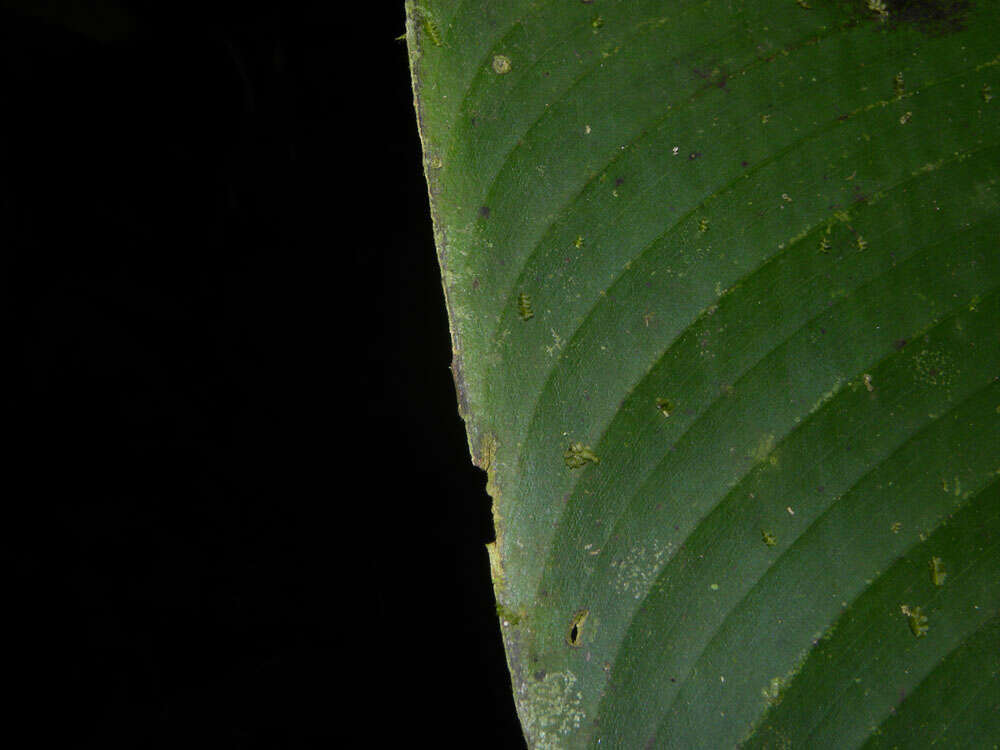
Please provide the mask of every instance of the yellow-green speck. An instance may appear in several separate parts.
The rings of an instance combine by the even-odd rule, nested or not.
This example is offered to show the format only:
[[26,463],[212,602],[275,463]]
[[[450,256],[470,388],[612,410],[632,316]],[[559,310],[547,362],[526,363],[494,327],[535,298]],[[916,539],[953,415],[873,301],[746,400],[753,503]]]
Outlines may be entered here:
[[943,585],[947,576],[942,560],[938,557],[932,557],[929,564],[931,580],[934,585],[939,587]]
[[498,54],[493,57],[492,66],[493,71],[499,75],[509,73],[512,67],[510,59],[504,55]]

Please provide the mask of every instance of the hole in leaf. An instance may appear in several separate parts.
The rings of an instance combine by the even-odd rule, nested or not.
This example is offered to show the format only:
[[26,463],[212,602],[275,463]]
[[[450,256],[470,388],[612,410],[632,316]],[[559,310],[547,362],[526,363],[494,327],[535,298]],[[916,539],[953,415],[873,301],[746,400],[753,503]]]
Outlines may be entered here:
[[569,645],[573,647],[580,647],[582,644],[582,632],[583,626],[589,614],[589,610],[583,609],[575,613],[572,619],[566,636],[566,640]]

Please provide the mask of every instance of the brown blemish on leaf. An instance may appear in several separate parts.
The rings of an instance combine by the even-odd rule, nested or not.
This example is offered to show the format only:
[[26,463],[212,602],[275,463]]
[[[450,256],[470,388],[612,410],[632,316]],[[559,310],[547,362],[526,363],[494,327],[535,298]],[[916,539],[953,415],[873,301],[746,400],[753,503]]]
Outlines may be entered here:
[[730,77],[729,73],[725,68],[713,67],[710,69],[703,69],[695,66],[692,70],[697,77],[703,81],[705,81],[707,86],[713,86],[724,90]]

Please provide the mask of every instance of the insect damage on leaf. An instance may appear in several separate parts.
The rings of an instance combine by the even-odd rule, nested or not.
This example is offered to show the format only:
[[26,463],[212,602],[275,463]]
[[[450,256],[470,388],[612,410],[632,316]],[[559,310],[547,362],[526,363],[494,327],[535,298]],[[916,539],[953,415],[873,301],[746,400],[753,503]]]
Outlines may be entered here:
[[566,641],[571,646],[577,648],[582,645],[582,638],[583,626],[589,615],[589,610],[585,609],[581,609],[574,614],[566,633]]
[[591,448],[578,442],[571,444],[564,454],[564,460],[567,466],[571,468],[579,468],[583,466],[588,462],[599,463],[599,457],[593,452]]
[[670,417],[673,412],[675,407],[672,401],[666,398],[656,398],[656,406],[659,412],[665,417]]
[[776,545],[776,537],[770,532],[766,530],[761,531],[762,540],[767,546],[772,547]]

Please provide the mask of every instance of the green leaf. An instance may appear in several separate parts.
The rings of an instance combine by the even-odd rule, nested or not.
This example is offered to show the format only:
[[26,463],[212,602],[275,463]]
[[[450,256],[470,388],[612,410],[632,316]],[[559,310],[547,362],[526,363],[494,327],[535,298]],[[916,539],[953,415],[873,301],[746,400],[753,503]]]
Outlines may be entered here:
[[407,37],[434,227],[453,339],[455,379],[474,461],[488,472],[498,538],[490,548],[495,588],[518,712],[533,747],[910,747],[924,743],[984,747],[1000,741],[1000,101],[1000,3],[941,0],[421,0],[407,4]]

